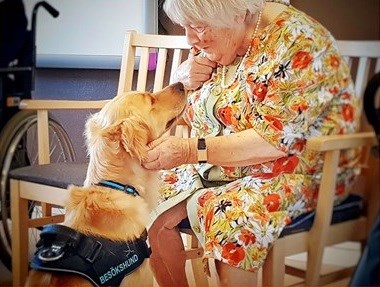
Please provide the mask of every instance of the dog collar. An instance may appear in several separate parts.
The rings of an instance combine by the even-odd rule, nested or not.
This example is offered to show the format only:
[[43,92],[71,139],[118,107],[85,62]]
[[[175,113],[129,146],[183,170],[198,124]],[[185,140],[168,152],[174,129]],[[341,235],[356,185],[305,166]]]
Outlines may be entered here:
[[123,191],[134,196],[139,196],[139,194],[137,190],[132,186],[128,185],[124,185],[110,180],[102,180],[96,185],[101,186],[111,188],[118,190]]

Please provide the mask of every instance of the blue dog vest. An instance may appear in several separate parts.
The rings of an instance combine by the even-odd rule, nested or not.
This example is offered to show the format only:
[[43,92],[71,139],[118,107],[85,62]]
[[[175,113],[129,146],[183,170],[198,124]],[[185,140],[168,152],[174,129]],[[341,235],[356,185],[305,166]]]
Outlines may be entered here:
[[97,286],[119,286],[125,276],[132,272],[143,263],[144,260],[150,256],[150,250],[146,242],[146,234],[139,238],[131,242],[118,242],[99,237],[88,236],[73,229],[66,226],[53,224],[44,227],[40,235],[40,239],[37,244],[37,249],[30,264],[31,268],[39,270],[75,273],[84,276]]

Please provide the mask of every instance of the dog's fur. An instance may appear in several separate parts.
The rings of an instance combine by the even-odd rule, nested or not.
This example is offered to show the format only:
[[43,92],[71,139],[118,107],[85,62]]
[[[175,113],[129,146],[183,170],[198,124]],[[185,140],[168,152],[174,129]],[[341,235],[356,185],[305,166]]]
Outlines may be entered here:
[[[85,234],[99,236],[118,241],[128,241],[139,237],[149,223],[149,215],[156,202],[158,194],[158,172],[147,170],[141,166],[141,160],[147,155],[147,144],[165,133],[182,113],[186,104],[186,96],[182,84],[178,83],[170,86],[157,93],[145,93],[131,92],[117,96],[105,105],[103,109],[89,118],[86,124],[86,136],[88,153],[90,159],[85,182],[83,187],[69,186],[69,196],[66,206],[65,220],[63,224]],[[27,286],[94,286],[86,278],[73,274],[58,272],[50,272],[31,270],[27,280]],[[152,277],[147,259],[143,264],[135,271],[124,278],[121,286],[147,286],[152,284]],[[137,189],[140,195],[135,197],[119,191],[95,185],[102,180],[110,180],[133,186]]]

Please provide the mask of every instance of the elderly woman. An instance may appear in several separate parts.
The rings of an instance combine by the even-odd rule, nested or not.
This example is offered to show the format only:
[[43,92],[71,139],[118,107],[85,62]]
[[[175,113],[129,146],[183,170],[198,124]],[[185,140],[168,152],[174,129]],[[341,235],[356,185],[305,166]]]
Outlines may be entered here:
[[[220,282],[224,286],[253,286],[256,281],[256,272],[263,264],[269,250],[284,228],[293,218],[314,208],[321,170],[322,156],[304,149],[307,139],[314,136],[355,132],[358,124],[358,106],[348,68],[340,55],[332,35],[316,21],[283,1],[243,0],[165,0],[164,8],[169,18],[183,27],[193,54],[177,69],[176,78],[190,91],[185,118],[191,128],[191,137],[187,139],[172,136],[163,138],[151,143],[148,158],[144,164],[149,169],[163,169],[162,201],[157,210],[157,218],[148,232],[152,249],[151,262],[158,284],[162,286],[187,286],[185,271],[185,256],[177,225],[188,216],[192,228],[204,248],[204,258],[214,258]],[[339,184],[336,195],[337,200],[344,198],[356,172],[352,165],[356,158],[355,154],[347,152],[338,174]]]

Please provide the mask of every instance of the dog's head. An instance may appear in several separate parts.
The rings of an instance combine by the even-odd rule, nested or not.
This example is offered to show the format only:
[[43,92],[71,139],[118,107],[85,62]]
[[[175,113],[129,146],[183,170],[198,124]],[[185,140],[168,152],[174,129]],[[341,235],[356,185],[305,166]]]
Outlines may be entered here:
[[175,122],[180,117],[186,106],[186,93],[181,83],[175,83],[156,93],[142,92],[128,92],[117,96],[105,105],[100,111],[89,118],[86,124],[85,134],[90,158],[93,150],[100,150],[105,153],[107,149],[111,152],[119,155],[124,152],[140,160],[146,155],[148,143],[157,138],[170,129]]

